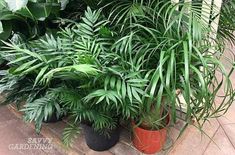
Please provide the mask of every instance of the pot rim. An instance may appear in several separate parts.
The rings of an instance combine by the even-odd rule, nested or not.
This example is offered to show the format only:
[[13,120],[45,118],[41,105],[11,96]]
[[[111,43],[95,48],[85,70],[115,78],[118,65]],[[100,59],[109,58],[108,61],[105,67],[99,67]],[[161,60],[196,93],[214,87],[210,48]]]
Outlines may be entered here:
[[152,130],[145,129],[139,126],[137,126],[134,120],[132,120],[132,124],[131,122],[133,128],[135,129],[136,127],[139,131],[140,130],[147,132],[160,132],[164,130],[166,130],[167,126],[164,127],[160,129],[156,129]]
[[133,123],[131,123],[134,128],[138,128],[143,130],[146,131],[159,131],[164,130],[169,126],[170,122],[170,115],[168,114],[167,116],[168,120],[167,124],[165,125],[167,126],[165,126],[160,129],[145,129],[140,126],[136,125],[135,121],[132,119],[131,122]]

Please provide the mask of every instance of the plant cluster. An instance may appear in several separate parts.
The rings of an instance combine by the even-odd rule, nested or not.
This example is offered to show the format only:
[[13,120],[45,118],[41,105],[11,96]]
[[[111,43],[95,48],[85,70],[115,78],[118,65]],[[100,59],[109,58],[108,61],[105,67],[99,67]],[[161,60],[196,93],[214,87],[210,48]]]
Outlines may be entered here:
[[[234,90],[230,78],[233,68],[228,72],[220,61],[224,50],[224,45],[218,39],[210,38],[210,34],[214,32],[201,15],[201,3],[186,3],[172,4],[171,1],[155,0],[144,1],[140,0],[103,0],[96,3],[92,1],[85,1],[88,7],[81,19],[77,21],[66,20],[66,26],[61,28],[56,34],[47,34],[34,41],[22,41],[18,37],[15,41],[5,42],[1,54],[9,63],[10,68],[5,74],[1,81],[3,90],[11,101],[22,100],[27,100],[23,110],[27,121],[36,123],[36,129],[40,131],[42,121],[48,119],[54,112],[58,118],[66,113],[71,117],[71,126],[65,129],[63,141],[68,145],[73,135],[78,133],[78,124],[83,123],[91,125],[94,129],[102,134],[108,135],[109,131],[118,127],[121,120],[127,120],[131,119],[143,127],[151,130],[160,129],[167,125],[167,117],[173,124],[177,118],[177,111],[181,110],[182,103],[186,108],[186,123],[190,123],[193,116],[200,129],[209,118],[220,116],[227,110],[234,100]],[[217,105],[214,101],[222,88],[224,92],[221,103]],[[234,36],[223,31],[225,24],[220,24],[220,31],[224,38]],[[227,20],[226,15],[222,14],[221,22]],[[179,96],[180,91],[184,101]],[[229,13],[225,9],[223,12]]]

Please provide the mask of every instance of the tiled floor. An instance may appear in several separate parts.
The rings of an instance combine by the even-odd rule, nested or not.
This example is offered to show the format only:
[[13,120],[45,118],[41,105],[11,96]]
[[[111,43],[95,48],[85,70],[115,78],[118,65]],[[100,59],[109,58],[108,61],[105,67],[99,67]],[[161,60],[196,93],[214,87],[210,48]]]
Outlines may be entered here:
[[[208,123],[204,127],[204,131],[205,131],[207,135],[201,134],[197,129],[193,127],[189,127],[177,141],[167,154],[172,155],[235,155],[235,124],[231,122],[227,121],[231,118],[225,115],[222,119],[218,119],[210,120],[210,124]],[[234,113],[228,116],[235,116],[235,107],[233,106],[232,106],[229,111]]]
[[[204,126],[204,131],[206,132],[207,136],[205,135],[201,135],[197,129],[192,127],[189,127],[177,141],[167,154],[172,155],[235,155],[235,103],[231,105],[231,106],[227,113],[223,116],[217,119],[211,119],[209,124],[208,122],[206,126]],[[228,71],[231,67],[231,65],[227,65],[228,64],[226,59],[222,59],[222,63],[226,65],[226,68]],[[235,73],[233,73],[231,77],[232,83],[235,88]],[[231,48],[232,47],[228,47],[233,54],[235,54],[235,47]],[[225,52],[225,56],[232,58],[231,53],[227,52]],[[217,102],[221,101],[218,98]]]
[[[34,146],[29,149],[29,144],[32,144],[29,139],[30,138],[35,138],[33,139],[38,140],[41,138],[46,138],[41,135],[36,134],[33,128],[26,124],[20,119],[15,116],[14,114],[9,111],[7,107],[0,107],[0,155],[44,155],[48,154],[53,155],[64,155],[63,150],[59,150],[56,146],[48,147],[48,149],[34,149],[35,147]],[[50,143],[46,142],[43,142],[41,146],[45,144],[46,145]]]
[[[129,131],[123,129],[119,143],[109,150],[104,152],[97,152],[93,151],[86,145],[83,133],[76,139],[74,144],[72,148],[66,150],[62,153],[63,147],[60,140],[62,131],[66,124],[65,122],[59,122],[51,124],[44,124],[42,130],[41,135],[35,135],[32,125],[27,125],[10,113],[8,109],[4,108],[0,108],[0,136],[7,140],[5,141],[0,141],[0,155],[4,152],[10,151],[9,155],[13,154],[14,155],[14,151],[8,149],[8,145],[12,143],[25,143],[24,140],[30,137],[45,137],[52,138],[55,145],[57,145],[54,151],[59,151],[55,154],[70,154],[103,155],[140,155],[141,153],[134,149],[131,144],[131,140]],[[165,147],[167,149],[155,155],[231,155],[235,154],[235,123],[229,121],[232,116],[234,117],[232,111],[235,111],[235,106],[231,106],[229,113],[219,120],[215,119],[210,120],[210,123],[206,123],[203,129],[206,131],[207,136],[198,131],[195,127],[191,126],[187,129],[177,141],[172,145],[173,141],[175,141],[179,133],[179,129],[182,122],[178,121],[179,125],[176,125],[177,128],[173,127],[169,130],[169,136],[168,141]],[[22,153],[26,155],[31,155],[32,152],[28,151]],[[47,154],[46,152],[39,152],[35,154]],[[49,154],[54,154],[51,151]],[[17,151],[15,154],[19,154]]]

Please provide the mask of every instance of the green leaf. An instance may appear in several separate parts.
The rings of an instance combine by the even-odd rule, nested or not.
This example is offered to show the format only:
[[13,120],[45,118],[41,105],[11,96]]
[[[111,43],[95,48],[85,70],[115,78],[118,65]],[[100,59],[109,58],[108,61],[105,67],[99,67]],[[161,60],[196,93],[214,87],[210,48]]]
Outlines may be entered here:
[[75,65],[63,67],[58,68],[50,70],[48,73],[43,76],[42,81],[46,80],[48,82],[53,78],[54,74],[58,73],[75,72],[79,72],[83,73],[87,75],[95,75],[97,74],[99,70],[96,69],[93,65],[85,64],[81,64],[79,65]]
[[2,32],[0,34],[0,40],[4,40],[9,39],[7,38],[11,35],[12,29],[12,25],[11,21],[0,21],[1,25],[0,23],[1,26],[0,27],[2,26]]
[[38,64],[37,64],[33,66],[30,66],[29,68],[22,72],[22,74],[24,74],[28,73],[32,71],[34,71],[43,65],[44,63],[43,62]]
[[26,55],[28,56],[23,56],[18,58],[14,60],[9,62],[8,65],[14,64],[22,61],[26,60],[32,56],[30,56]]
[[64,10],[69,2],[69,0],[59,0],[61,4],[61,10]]
[[6,0],[0,0],[0,12],[6,8],[7,6],[6,2],[4,1]]
[[126,93],[127,89],[126,88],[126,84],[124,80],[122,83],[122,96],[124,100],[126,96]]
[[50,15],[52,8],[52,4],[50,3],[34,3],[30,2],[27,7],[34,17],[35,18],[38,20],[44,21],[42,20],[44,20]]
[[0,34],[4,32],[3,30],[3,26],[1,20],[0,22]]
[[120,96],[120,93],[122,85],[122,81],[119,79],[118,78],[116,85],[117,92],[119,93]]
[[23,64],[14,71],[15,73],[20,72],[27,68],[28,68],[38,60],[33,60],[31,61],[30,61],[26,63]]
[[42,68],[38,74],[35,81],[34,86],[35,88],[36,85],[41,79],[48,68],[50,66],[46,66]]
[[133,99],[131,86],[128,84],[127,85],[127,91],[128,97],[131,103],[132,103]]
[[142,101],[140,97],[135,89],[135,88],[132,87],[132,93],[135,99],[141,103],[142,103]]
[[[34,20],[35,20],[34,16],[30,11],[28,8],[29,7],[25,7],[21,9],[17,11],[16,10],[16,15],[19,15],[15,18],[18,19],[19,19],[20,15],[24,18],[26,17],[31,19]],[[14,16],[11,16],[9,17],[14,18]]]
[[113,75],[113,77],[111,77],[110,81],[110,85],[111,89],[114,89],[116,81],[116,79]]
[[26,7],[26,6],[28,2],[28,0],[5,0],[5,2],[6,2],[9,9],[10,10],[14,12],[16,12],[16,11],[21,9],[25,7]]
[[78,125],[79,124],[69,124],[69,127],[67,127],[63,130],[62,141],[67,147],[71,146],[71,145],[73,142],[74,138],[78,137],[76,136],[80,134],[80,130],[81,130]]

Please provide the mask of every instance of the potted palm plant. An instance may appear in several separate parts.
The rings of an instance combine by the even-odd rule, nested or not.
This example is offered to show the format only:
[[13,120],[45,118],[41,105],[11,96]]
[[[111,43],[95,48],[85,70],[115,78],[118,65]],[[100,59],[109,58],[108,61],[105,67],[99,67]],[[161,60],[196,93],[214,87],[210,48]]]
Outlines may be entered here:
[[[110,99],[104,100],[106,102],[95,100],[91,94],[85,97],[85,94],[90,92],[90,88],[80,88],[76,87],[70,88],[67,87],[60,90],[62,91],[57,91],[58,96],[60,96],[61,101],[71,108],[70,115],[69,119],[71,123],[64,131],[63,136],[63,142],[68,146],[70,145],[76,135],[80,133],[80,129],[79,126],[82,127],[83,131],[85,135],[86,144],[92,149],[96,151],[103,151],[108,149],[115,145],[119,140],[120,133],[119,122],[120,117],[116,110],[113,106],[104,104],[108,101],[111,105],[112,101]],[[109,95],[112,95],[111,91]]]
[[[0,82],[2,87],[1,93],[5,93],[6,100],[3,102],[6,104],[16,103],[17,107],[20,111],[24,112],[24,117],[25,121],[30,122],[35,122],[35,128],[37,132],[40,132],[42,122],[49,123],[60,121],[62,117],[66,114],[66,110],[57,100],[57,99],[50,95],[50,89],[54,87],[58,87],[62,82],[54,80],[50,85],[46,85],[38,82],[38,78],[42,72],[44,70],[53,64],[55,65],[55,61],[48,63],[41,63],[38,65],[33,64],[37,61],[33,59],[34,63],[31,63],[32,58],[35,58],[33,52],[30,51],[36,50],[40,51],[45,51],[43,42],[36,40],[29,42],[24,42],[19,36],[9,43],[5,42],[6,46],[3,47],[4,51],[1,52],[5,60],[9,62],[8,64],[10,68],[6,71]],[[44,59],[51,59],[50,56]],[[29,52],[27,56],[27,51]],[[12,57],[12,52],[14,53]]]
[[[231,71],[227,72],[219,61],[223,51],[223,45],[215,39],[213,45],[208,39],[208,34],[215,32],[205,24],[204,19],[200,16],[201,10],[197,8],[201,4],[179,4],[175,5],[170,2],[151,0],[147,1],[134,1],[130,0],[124,1],[115,0],[106,5],[104,13],[87,9],[81,23],[74,23],[61,30],[56,37],[47,34],[45,38],[35,41],[30,45],[19,45],[6,43],[9,50],[5,51],[3,55],[16,55],[16,59],[11,63],[22,64],[13,69],[14,73],[22,76],[31,73],[36,73],[34,85],[42,84],[49,87],[54,80],[59,80],[66,86],[59,91],[54,89],[53,93],[57,96],[49,99],[56,99],[68,109],[72,119],[71,126],[65,129],[64,136],[64,142],[68,144],[72,137],[71,135],[79,132],[78,126],[82,123],[85,132],[87,143],[92,149],[100,151],[110,148],[119,140],[119,119],[132,120],[133,130],[133,144],[141,151],[145,153],[153,153],[161,150],[165,142],[167,133],[166,127],[170,123],[176,122],[177,116],[176,112],[182,101],[175,90],[180,90],[186,109],[186,124],[191,123],[191,117],[195,117],[195,125],[200,129],[209,118],[218,116],[230,106],[234,99],[234,91],[230,79]],[[223,85],[225,91],[222,101],[218,106],[214,104],[215,98]],[[220,73],[222,81],[217,77],[215,73]],[[108,15],[108,21],[104,15]]]
[[49,88],[45,87],[39,85],[34,87],[34,80],[33,76],[19,76],[13,75],[10,73],[6,71],[4,75],[0,81],[1,89],[1,93],[4,97],[4,100],[0,102],[2,105],[9,104],[14,104],[18,110],[24,112],[25,117],[24,117],[26,121],[30,122],[33,121],[35,122],[35,128],[37,132],[39,132],[41,127],[42,122],[50,123],[59,121],[66,112],[66,109],[60,105],[60,104],[55,98],[51,96],[50,98],[49,93]]
[[[216,41],[213,46],[208,40],[208,34],[213,32],[211,28],[206,26],[198,11],[197,4],[192,5],[186,4],[179,4],[182,8],[179,12],[174,8],[179,7],[169,3],[164,3],[160,2],[144,3],[139,4],[138,14],[123,14],[118,18],[119,12],[126,12],[122,10],[116,8],[127,9],[128,7],[123,8],[117,7],[121,2],[117,4],[113,3],[113,9],[111,15],[115,15],[115,18],[109,17],[116,29],[120,28],[122,31],[112,45],[110,51],[111,55],[107,52],[103,55],[100,51],[102,57],[96,57],[100,60],[104,59],[105,65],[101,70],[105,76],[104,80],[103,86],[93,93],[89,94],[86,98],[93,98],[95,102],[102,103],[107,98],[111,99],[113,103],[122,105],[115,108],[121,112],[122,117],[133,118],[133,143],[139,150],[145,153],[154,153],[161,150],[166,140],[166,128],[169,122],[175,123],[177,117],[176,113],[182,102],[186,105],[186,124],[190,124],[192,116],[195,118],[197,127],[201,128],[208,118],[219,116],[222,111],[226,110],[233,101],[234,92],[230,79],[230,74],[233,70],[228,73],[224,69],[223,65],[219,61],[223,45]],[[227,84],[224,99],[218,107],[214,103],[215,98],[222,87],[223,80],[219,81],[215,74],[219,71]],[[211,46],[215,49],[216,55],[210,51]],[[176,92],[181,92],[183,100],[178,96]],[[105,63],[111,58],[113,61],[110,63]],[[191,7],[190,13],[188,12],[187,7]],[[109,90],[116,95],[109,94]],[[107,37],[99,40],[107,40]],[[100,50],[94,50],[95,52]]]
[[[79,86],[73,85],[73,90],[61,94],[65,94],[61,98],[62,102],[77,106],[71,106],[72,125],[64,130],[63,139],[66,145],[70,143],[72,135],[78,133],[77,125],[81,124],[82,128],[84,129],[86,142],[89,147],[94,150],[99,151],[107,150],[113,146],[118,142],[120,133],[119,124],[119,120],[129,118],[131,114],[136,112],[137,105],[130,102],[124,102],[128,97],[125,85],[122,89],[123,90],[122,94],[127,96],[121,99],[120,90],[123,81],[120,80],[116,81],[116,77],[120,77],[121,73],[130,75],[126,75],[126,79],[134,79],[131,74],[122,69],[119,65],[121,58],[118,53],[111,51],[116,51],[114,47],[118,44],[120,45],[125,43],[119,43],[115,44],[115,38],[118,36],[110,30],[107,25],[108,21],[103,19],[104,18],[99,11],[92,11],[88,8],[82,23],[70,29],[80,35],[74,42],[75,50],[86,54],[86,59],[94,65],[97,70],[95,77],[92,76],[79,79]],[[139,83],[132,80],[132,84]],[[116,83],[119,84],[118,88],[115,87]],[[75,64],[69,68],[72,68],[78,64]],[[66,99],[67,95],[71,98]],[[89,28],[90,32],[87,31]],[[140,86],[136,86],[136,88]]]
[[[114,35],[106,26],[108,22],[100,13],[100,11],[92,11],[89,7],[83,18],[81,23],[69,24],[69,26],[59,32],[56,38],[52,35],[46,35],[45,37],[26,44],[4,43],[7,45],[5,53],[7,55],[14,54],[19,56],[11,63],[22,64],[13,70],[16,74],[23,75],[31,73],[36,73],[36,77],[34,81],[34,86],[41,85],[52,88],[54,81],[59,80],[67,89],[54,88],[41,98],[31,103],[25,105],[26,119],[30,121],[34,121],[40,126],[43,119],[47,119],[55,111],[60,115],[59,103],[68,110],[73,119],[72,125],[77,127],[82,123],[85,132],[87,143],[92,149],[100,151],[105,150],[116,144],[119,139],[119,131],[120,105],[115,105],[115,101],[121,101],[120,96],[113,91],[102,91],[98,89],[103,85],[105,76],[103,73],[106,67],[115,59],[115,55],[110,52],[110,45],[112,45]],[[65,129],[64,142],[67,144],[71,136],[72,128]],[[99,93],[106,95],[99,99],[96,98]]]
[[[120,1],[112,1],[106,11],[110,10],[109,18],[113,24],[121,30],[121,39],[116,42],[116,52],[121,57],[120,67],[128,72],[135,71],[134,80],[126,80],[123,73],[119,74],[120,79],[117,78],[111,82],[119,91],[119,80],[123,82],[122,87],[127,88],[129,102],[136,103],[139,108],[137,115],[132,115],[133,133],[133,142],[136,148],[145,153],[154,153],[161,150],[166,140],[166,128],[169,122],[174,123],[177,118],[177,111],[183,103],[185,108],[186,114],[185,119],[186,125],[192,123],[191,118],[194,117],[195,121],[194,125],[201,129],[205,122],[210,118],[220,116],[233,103],[234,90],[231,83],[230,76],[233,69],[228,72],[226,71],[220,61],[223,51],[223,44],[217,40],[207,35],[215,33],[212,27],[208,26],[201,15],[202,9],[200,3],[195,3],[172,4],[171,1],[151,1],[146,2],[142,1],[134,2],[130,0],[129,3]],[[214,104],[215,99],[218,95],[220,89],[225,89],[222,101],[219,105]],[[139,85],[138,89],[132,89],[133,84],[127,84],[131,81],[135,81]],[[220,73],[220,77],[216,76],[216,73]],[[177,92],[181,92],[181,98],[179,95]],[[222,85],[225,80],[226,86]],[[120,93],[124,99],[126,97]]]
[[[141,93],[140,87],[144,86],[146,81],[143,77],[142,81],[134,81],[139,76],[140,72],[135,72],[135,70],[127,71],[124,67],[131,68],[131,65],[120,60],[126,57],[118,52],[125,52],[122,47],[124,46],[128,38],[121,39],[116,41],[117,34],[110,30],[107,25],[108,21],[103,16],[100,11],[92,11],[88,7],[82,22],[71,26],[61,32],[62,36],[72,36],[75,38],[72,42],[73,46],[70,50],[74,51],[74,64],[63,67],[51,69],[42,77],[41,81],[49,82],[52,78],[59,78],[70,82],[75,80],[75,84],[67,84],[68,92],[66,89],[62,89],[59,96],[61,102],[70,108],[70,113],[72,121],[71,126],[65,129],[63,137],[64,143],[69,145],[73,134],[77,134],[79,125],[80,123],[85,133],[85,138],[88,146],[92,149],[99,151],[107,150],[118,142],[119,138],[119,119],[128,119],[133,113],[137,113],[138,105],[128,98],[133,96],[128,93],[129,88],[136,94]],[[81,75],[76,71],[85,72],[88,76]]]

